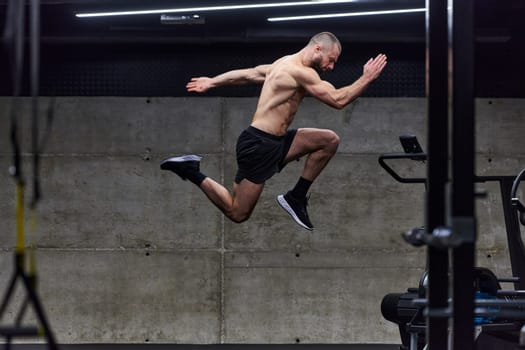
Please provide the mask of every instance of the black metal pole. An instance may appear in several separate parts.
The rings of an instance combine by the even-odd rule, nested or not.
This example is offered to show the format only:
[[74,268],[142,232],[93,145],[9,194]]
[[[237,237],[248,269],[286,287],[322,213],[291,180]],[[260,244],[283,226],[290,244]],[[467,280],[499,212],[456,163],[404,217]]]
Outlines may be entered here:
[[452,12],[450,33],[452,38],[452,114],[453,119],[452,144],[452,185],[451,220],[453,232],[461,237],[461,244],[453,250],[453,320],[452,335],[454,349],[469,350],[474,348],[474,276],[476,231],[474,185],[475,162],[474,69],[474,0],[452,0]]
[[40,198],[40,190],[39,167],[40,158],[39,141],[39,115],[38,111],[39,83],[40,53],[40,0],[31,0],[30,33],[30,55],[30,84],[32,103],[32,133],[33,173],[33,196],[30,207],[35,208]]
[[23,179],[21,165],[21,152],[18,137],[18,121],[15,113],[16,109],[17,98],[21,95],[22,85],[23,62],[24,52],[24,24],[25,20],[24,1],[9,0],[8,9],[4,33],[6,44],[9,48],[8,52],[12,53],[10,56],[12,69],[13,98],[10,104],[10,118],[11,124],[10,137],[13,148],[13,164],[11,168],[11,172],[16,182],[22,185]]
[[[428,146],[427,188],[426,209],[426,224],[427,232],[431,232],[437,227],[446,225],[446,186],[448,175],[448,92],[447,88],[448,64],[447,52],[448,48],[447,27],[447,0],[427,0],[427,74],[428,116]],[[429,349],[447,349],[447,343],[448,319],[438,316],[435,311],[440,311],[448,306],[448,251],[429,246],[427,260],[429,275],[429,285],[428,289],[429,311],[427,319],[427,338],[429,345]]]

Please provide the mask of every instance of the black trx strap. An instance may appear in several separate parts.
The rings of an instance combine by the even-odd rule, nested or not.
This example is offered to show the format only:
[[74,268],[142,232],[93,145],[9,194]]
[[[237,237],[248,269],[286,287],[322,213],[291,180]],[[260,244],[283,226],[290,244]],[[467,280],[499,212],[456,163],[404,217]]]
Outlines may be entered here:
[[[36,279],[36,273],[33,267],[28,275],[25,268],[24,208],[24,181],[21,164],[21,149],[18,137],[17,105],[21,94],[24,57],[24,49],[25,1],[17,0],[8,0],[7,16],[4,32],[4,39],[12,68],[13,97],[10,104],[10,118],[11,124],[10,135],[13,151],[13,164],[10,169],[16,184],[16,224],[17,230],[14,273],[0,305],[0,320],[1,320],[14,293],[16,284],[19,279],[22,283],[26,294],[24,301],[14,319],[13,325],[0,327],[0,335],[6,338],[5,348],[9,349],[13,338],[25,336],[45,336],[50,350],[56,350],[57,346],[35,289]],[[34,191],[31,208],[34,209],[40,197],[40,188],[38,172],[39,161],[38,132],[38,96],[39,52],[40,0],[31,0],[31,83],[32,109],[33,171],[33,187]],[[28,306],[32,306],[40,324],[38,327],[21,325]],[[34,267],[34,260],[30,263]]]

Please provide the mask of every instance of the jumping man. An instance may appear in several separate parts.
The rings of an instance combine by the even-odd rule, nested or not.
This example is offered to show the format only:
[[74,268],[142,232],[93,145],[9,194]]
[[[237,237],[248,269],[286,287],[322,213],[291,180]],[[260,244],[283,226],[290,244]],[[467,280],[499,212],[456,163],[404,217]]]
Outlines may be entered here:
[[212,77],[204,77],[192,78],[186,87],[188,91],[201,93],[218,86],[251,83],[263,84],[262,89],[251,125],[240,134],[237,143],[237,157],[238,169],[231,193],[222,185],[200,172],[200,157],[195,155],[187,155],[165,159],[161,164],[161,169],[173,171],[184,180],[189,180],[199,187],[214,204],[232,221],[239,223],[249,218],[263,190],[265,181],[281,170],[288,163],[307,155],[303,171],[295,187],[285,194],[277,197],[278,202],[301,227],[312,231],[313,227],[308,216],[306,195],[312,183],[318,176],[335,153],[339,143],[339,136],[331,130],[311,128],[288,129],[305,95],[308,94],[334,108],[341,109],[357,98],[371,82],[376,79],[387,64],[386,56],[382,53],[371,59],[363,66],[363,74],[353,83],[338,89],[328,82],[321,80],[318,71],[332,70],[341,53],[341,43],[332,33],[323,32],[313,36],[305,47],[292,55],[285,56],[268,65],[260,65],[253,68],[234,70]]

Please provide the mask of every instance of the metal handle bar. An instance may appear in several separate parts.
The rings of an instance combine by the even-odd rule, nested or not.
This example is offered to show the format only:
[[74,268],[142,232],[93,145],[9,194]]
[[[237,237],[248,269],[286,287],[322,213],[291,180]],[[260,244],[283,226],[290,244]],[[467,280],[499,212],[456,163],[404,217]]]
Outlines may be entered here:
[[514,181],[512,186],[511,195],[511,203],[514,208],[519,212],[519,220],[521,224],[525,226],[525,207],[521,202],[516,196],[517,189],[522,179],[525,175],[525,168],[520,171],[520,172]]
[[517,189],[522,179],[525,175],[525,168],[521,170],[521,171],[516,178],[513,183],[511,192],[511,196],[512,204],[517,210],[521,212],[525,212],[525,208],[523,205],[516,196]]
[[424,153],[392,153],[380,155],[378,160],[380,165],[384,169],[397,181],[403,183],[426,183],[426,178],[410,178],[402,177],[385,162],[385,160],[392,159],[401,159],[422,160],[426,160],[428,154]]

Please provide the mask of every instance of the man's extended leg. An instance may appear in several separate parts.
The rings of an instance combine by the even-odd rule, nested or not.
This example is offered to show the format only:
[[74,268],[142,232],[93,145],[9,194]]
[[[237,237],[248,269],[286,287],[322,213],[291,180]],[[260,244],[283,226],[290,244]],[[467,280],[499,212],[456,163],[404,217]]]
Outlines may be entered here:
[[200,172],[200,161],[201,157],[194,155],[187,155],[183,156],[168,158],[161,162],[161,169],[172,171],[178,175],[184,180],[189,180],[198,186],[215,205],[231,220],[238,223],[245,221],[249,218],[257,202],[264,187],[264,184],[256,184],[244,179],[238,184],[234,184],[233,191],[233,195],[223,186]]
[[284,164],[308,154],[301,177],[294,188],[286,194],[278,196],[278,202],[292,217],[300,226],[309,230],[313,230],[313,226],[310,222],[306,208],[307,204],[306,194],[311,184],[318,176],[336,152],[339,144],[339,137],[332,130],[306,128],[302,129],[298,129],[294,139],[284,160]]

